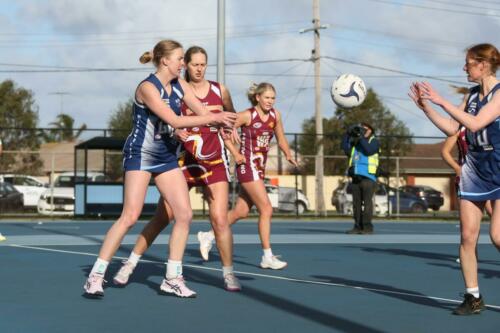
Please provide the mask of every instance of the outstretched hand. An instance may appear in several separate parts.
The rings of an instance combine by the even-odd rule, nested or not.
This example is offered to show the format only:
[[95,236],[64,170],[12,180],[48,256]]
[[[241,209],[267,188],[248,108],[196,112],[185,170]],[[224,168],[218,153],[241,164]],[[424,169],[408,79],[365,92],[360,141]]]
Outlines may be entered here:
[[234,127],[237,118],[237,114],[233,112],[227,112],[223,111],[225,112],[213,113],[214,118],[214,122],[225,127],[231,128]]
[[293,157],[289,156],[288,158],[287,156],[287,161],[291,164],[296,168],[298,168],[298,166],[299,166],[297,162]]
[[419,82],[421,83],[417,83],[419,89],[420,97],[420,98],[424,100],[428,100],[435,104],[440,105],[442,105],[444,101],[443,97],[438,94],[436,90],[432,87],[430,83],[426,82]]
[[178,138],[176,139],[182,142],[186,142],[186,141],[189,136],[189,132],[183,129],[176,129],[174,132],[174,137]]
[[426,102],[423,98],[422,100],[419,84],[415,82],[413,82],[410,87],[410,91],[408,92],[408,96],[413,100],[417,107],[418,107],[422,110],[424,110],[426,105]]

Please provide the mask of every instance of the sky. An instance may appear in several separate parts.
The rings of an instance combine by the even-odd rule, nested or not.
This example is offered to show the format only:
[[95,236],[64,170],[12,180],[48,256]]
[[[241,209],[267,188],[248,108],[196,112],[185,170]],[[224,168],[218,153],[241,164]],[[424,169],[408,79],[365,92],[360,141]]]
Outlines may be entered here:
[[[119,105],[131,98],[138,83],[155,69],[150,65],[141,65],[138,60],[142,53],[149,50],[161,39],[176,39],[186,47],[197,45],[206,48],[209,56],[207,78],[216,80],[216,62],[217,0],[150,0],[146,1],[126,0],[0,0],[0,80],[12,79],[19,86],[33,91],[39,115],[39,127],[47,127],[61,111],[75,118],[75,128],[85,123],[89,128],[106,128],[109,118]],[[329,26],[321,31],[322,114],[326,118],[332,117],[335,109],[329,91],[334,78],[343,73],[352,73],[361,77],[381,98],[385,106],[417,136],[443,136],[408,98],[407,94],[410,83],[423,75],[448,99],[458,104],[460,98],[449,85],[468,85],[463,70],[465,48],[478,43],[489,42],[500,48],[500,0],[320,0],[320,22]],[[314,116],[314,68],[310,60],[314,35],[298,31],[312,27],[313,0],[226,0],[225,84],[231,92],[236,109],[243,110],[249,106],[245,96],[246,89],[254,82],[272,82],[277,90],[276,108],[282,113],[286,133],[301,132],[303,121]]]

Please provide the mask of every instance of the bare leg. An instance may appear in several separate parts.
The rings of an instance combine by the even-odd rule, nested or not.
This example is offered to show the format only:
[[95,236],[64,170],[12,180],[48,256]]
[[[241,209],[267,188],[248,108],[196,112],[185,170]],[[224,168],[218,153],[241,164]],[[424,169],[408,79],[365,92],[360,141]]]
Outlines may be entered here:
[[169,205],[165,202],[163,198],[160,198],[155,213],[154,217],[146,224],[137,239],[134,247],[133,252],[138,255],[143,255],[146,251],[149,248],[156,238],[168,225],[173,216],[172,210]]
[[493,243],[500,252],[500,200],[494,200],[496,201],[491,200],[493,201],[488,201],[488,203],[491,203],[492,207],[491,219],[490,232],[490,237]]
[[175,220],[169,243],[169,260],[182,261],[183,256],[189,234],[189,229],[192,218],[192,211],[189,198],[188,187],[183,174],[179,168],[177,168],[167,172],[161,173],[154,178],[161,195],[170,206]]
[[123,209],[120,217],[112,226],[108,231],[106,235],[102,246],[99,253],[99,258],[108,261],[110,261],[122,242],[123,238],[128,231],[136,222],[139,217],[143,207],[147,188],[151,175],[149,172],[143,171],[127,171],[125,174],[125,193]]
[[460,250],[460,259],[463,277],[467,288],[474,288],[478,286],[477,267],[477,258],[476,249],[479,236],[481,218],[482,218],[484,202],[472,202],[467,200],[461,199],[460,204],[461,239]]
[[217,183],[211,184],[205,189],[209,205],[210,218],[214,232],[216,242],[221,258],[223,266],[232,266],[233,242],[233,238],[228,219],[228,182],[219,182]]
[[271,230],[272,206],[266,191],[264,183],[261,179],[256,181],[242,183],[242,186],[246,194],[250,199],[256,206],[259,212],[259,234],[263,250],[271,248],[270,240]]
[[242,190],[239,195],[233,209],[228,212],[228,219],[229,223],[231,226],[237,222],[239,220],[248,216],[250,209],[253,205],[253,204],[251,200],[246,193]]

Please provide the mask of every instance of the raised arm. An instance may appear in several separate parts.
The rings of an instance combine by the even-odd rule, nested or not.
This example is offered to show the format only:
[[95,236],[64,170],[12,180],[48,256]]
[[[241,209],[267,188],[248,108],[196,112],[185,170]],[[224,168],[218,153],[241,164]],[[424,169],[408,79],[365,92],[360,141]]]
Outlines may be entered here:
[[[147,105],[149,109],[153,111],[156,115],[166,123],[167,123],[174,128],[180,128],[200,126],[211,123],[223,124],[225,126],[232,127],[236,119],[236,115],[229,113],[221,113],[217,114],[213,113],[208,113],[204,115],[193,117],[180,117],[176,115],[174,111],[165,104],[162,100],[160,94],[154,85],[149,82],[143,82],[139,87],[136,93],[136,98],[139,102]],[[199,101],[197,102],[203,107]]]
[[[422,98],[427,99],[441,107],[457,121],[472,132],[476,132],[486,127],[487,126],[500,116],[500,94],[496,93],[492,96],[491,100],[482,108],[480,113],[476,115],[468,114],[470,113],[462,112],[464,108],[460,109],[455,107],[437,93],[429,83],[424,82],[420,84],[419,83],[422,94]],[[463,102],[464,106],[465,107],[465,102]]]
[[[408,94],[410,97],[419,108],[424,111],[425,115],[430,119],[432,123],[448,136],[453,135],[458,129],[459,123],[454,119],[445,117],[440,114],[434,109],[433,109],[428,100],[424,98],[424,94],[421,88],[419,83],[413,83],[410,87],[410,91]],[[463,103],[457,108],[463,110],[460,112],[464,113],[465,102],[461,102]]]
[[276,125],[274,130],[278,144],[279,147],[285,155],[285,157],[289,163],[293,164],[296,167],[298,167],[298,164],[293,157],[290,150],[288,142],[285,135],[280,112],[277,110],[275,110],[276,116]]

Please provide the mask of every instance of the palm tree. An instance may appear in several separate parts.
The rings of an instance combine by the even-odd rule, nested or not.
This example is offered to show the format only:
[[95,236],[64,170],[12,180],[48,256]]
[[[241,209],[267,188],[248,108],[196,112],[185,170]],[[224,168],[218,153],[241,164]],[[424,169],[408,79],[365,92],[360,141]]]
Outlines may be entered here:
[[69,141],[73,141],[77,139],[87,127],[85,123],[77,129],[74,129],[74,120],[71,116],[67,114],[62,113],[56,116],[56,121],[50,123],[49,125],[55,129],[51,129],[49,133],[42,133],[42,136],[46,142]]

